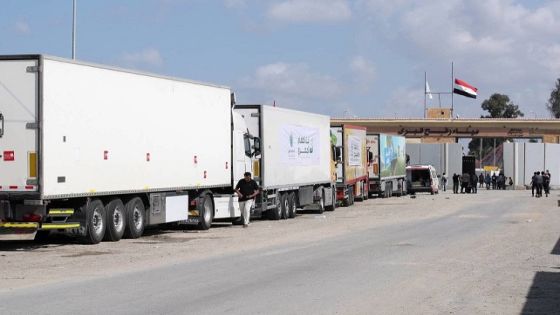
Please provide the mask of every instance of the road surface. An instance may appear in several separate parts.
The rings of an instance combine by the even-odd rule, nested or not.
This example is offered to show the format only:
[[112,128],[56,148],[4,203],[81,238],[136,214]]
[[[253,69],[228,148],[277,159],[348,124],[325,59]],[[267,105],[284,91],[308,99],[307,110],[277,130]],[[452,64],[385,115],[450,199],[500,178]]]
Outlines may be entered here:
[[526,191],[483,191],[476,195],[443,193],[435,196],[419,194],[417,198],[374,199],[325,214],[304,213],[294,220],[280,221],[256,221],[247,229],[220,224],[208,232],[154,231],[141,239],[87,246],[57,239],[46,245],[21,242],[0,244],[1,279],[4,284],[0,290],[0,314],[11,314],[331,314],[546,314],[560,313],[560,209],[557,204],[558,191],[548,198],[533,199]]

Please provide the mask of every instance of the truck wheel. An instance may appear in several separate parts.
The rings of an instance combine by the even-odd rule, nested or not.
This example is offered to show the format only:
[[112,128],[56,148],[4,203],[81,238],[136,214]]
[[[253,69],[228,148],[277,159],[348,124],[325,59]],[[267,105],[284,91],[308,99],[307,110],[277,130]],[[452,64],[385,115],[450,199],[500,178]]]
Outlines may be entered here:
[[88,244],[96,244],[102,241],[104,237],[106,228],[106,215],[105,208],[102,203],[99,199],[95,199],[87,204],[85,207],[86,215],[86,234],[84,238],[84,242]]
[[331,194],[332,204],[328,206],[325,207],[325,210],[328,211],[334,211],[336,207],[336,190],[332,189],[331,190]]
[[288,193],[283,193],[281,196],[281,219],[287,219],[289,215],[289,202]]
[[290,218],[294,218],[296,217],[297,207],[296,197],[295,192],[291,192],[288,196],[289,206],[288,217]]
[[355,200],[354,191],[353,187],[349,187],[348,191],[349,196],[348,201],[348,206],[352,206],[353,205]]
[[321,197],[318,204],[317,203],[318,207],[317,213],[322,214],[325,210],[325,199],[324,192],[321,188]]
[[277,193],[277,197],[276,195],[275,200],[276,207],[273,209],[268,210],[268,215],[269,219],[274,220],[279,220],[282,216],[282,212],[281,208],[282,202],[282,195],[284,194]]
[[126,219],[125,228],[125,237],[135,239],[140,237],[143,233],[145,227],[146,221],[146,216],[144,204],[142,200],[137,196],[126,203],[125,208]]
[[120,199],[115,199],[108,203],[105,207],[107,217],[106,222],[107,224],[106,231],[103,241],[119,241],[124,234],[125,228],[125,214],[124,205]]
[[213,219],[214,212],[214,208],[212,200],[212,197],[209,193],[200,197],[201,202],[197,202],[197,206],[199,214],[199,221],[198,228],[201,230],[207,230],[211,227]]

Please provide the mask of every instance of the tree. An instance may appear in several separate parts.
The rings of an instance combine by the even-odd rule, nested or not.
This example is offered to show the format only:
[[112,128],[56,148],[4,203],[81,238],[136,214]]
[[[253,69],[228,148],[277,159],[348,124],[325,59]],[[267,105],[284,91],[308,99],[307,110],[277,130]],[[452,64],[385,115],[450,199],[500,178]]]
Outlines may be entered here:
[[[510,100],[508,96],[504,94],[494,93],[489,99],[482,101],[481,108],[489,113],[489,115],[484,115],[480,118],[514,118],[523,117],[524,113],[519,110],[519,106],[514,104]],[[493,151],[494,139],[484,139],[482,145],[482,156],[480,156],[480,139],[472,139],[469,143],[468,147],[469,149],[469,154],[473,155],[478,159]],[[498,146],[508,139],[503,138],[496,138],[496,146]]]
[[547,104],[547,108],[550,112],[556,119],[560,118],[560,78],[557,80],[555,88],[551,91],[550,97]]
[[512,103],[507,95],[495,93],[488,99],[483,101],[481,105],[482,109],[489,112],[490,115],[483,116],[480,118],[513,118],[522,117],[525,115],[519,110],[519,106]]

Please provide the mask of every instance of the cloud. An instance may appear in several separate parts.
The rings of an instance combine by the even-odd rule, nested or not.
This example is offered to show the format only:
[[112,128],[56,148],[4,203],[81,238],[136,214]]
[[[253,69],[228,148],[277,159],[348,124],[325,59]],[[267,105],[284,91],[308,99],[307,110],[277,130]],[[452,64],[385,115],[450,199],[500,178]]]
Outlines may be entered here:
[[415,118],[423,117],[423,98],[424,90],[420,89],[399,87],[392,94],[388,101],[379,111],[379,117]]
[[126,52],[122,54],[121,59],[127,66],[138,68],[157,68],[162,66],[164,62],[162,57],[160,53],[157,49],[152,48],[148,48],[138,52]]
[[228,8],[241,9],[246,7],[247,5],[247,0],[224,0],[224,5]]
[[351,61],[349,67],[352,72],[354,80],[357,86],[362,90],[366,91],[371,88],[376,76],[376,72],[375,67],[372,62],[368,60],[362,56],[354,56]]
[[[556,30],[560,29],[560,1],[545,1],[528,6],[519,1],[509,0],[466,1],[460,0],[436,0],[419,2],[410,0],[396,0],[388,2],[381,0],[362,0],[357,2],[356,10],[377,41],[382,41],[393,50],[399,50],[418,67],[430,71],[429,66],[455,61],[456,69],[460,76],[480,88],[481,98],[489,97],[494,91],[519,96],[513,101],[520,104],[522,109],[529,107],[538,108],[541,112],[545,112],[544,104],[556,78],[560,75],[560,40]],[[540,101],[534,101],[535,94]]]
[[18,34],[23,35],[29,34],[31,31],[31,29],[28,23],[24,20],[20,20],[16,22],[13,27],[14,31]]
[[308,65],[304,63],[297,63],[293,64],[287,63],[279,62],[265,65],[258,67],[253,76],[242,79],[242,86],[250,88],[259,89],[272,94],[279,94],[292,97],[315,99],[331,99],[339,95],[342,90],[342,85],[335,79],[330,76],[318,73],[312,72]]
[[347,1],[343,0],[288,0],[272,4],[269,8],[267,15],[270,18],[281,21],[292,22],[333,22],[347,20],[353,15]]

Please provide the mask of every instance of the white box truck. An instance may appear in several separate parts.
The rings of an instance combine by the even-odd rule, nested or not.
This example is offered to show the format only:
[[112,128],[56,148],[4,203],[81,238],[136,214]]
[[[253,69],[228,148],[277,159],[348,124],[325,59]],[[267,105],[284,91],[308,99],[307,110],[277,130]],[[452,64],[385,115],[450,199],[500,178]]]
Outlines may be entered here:
[[213,220],[238,218],[240,214],[236,197],[233,191],[234,180],[242,177],[243,172],[251,170],[251,148],[246,147],[247,127],[243,119],[232,111],[233,97],[229,88],[38,55],[0,56],[0,239],[34,237],[35,233],[56,230],[79,235],[88,243],[96,243],[102,240],[116,241],[124,235],[132,238],[139,237],[147,225],[186,221],[194,216],[201,228],[207,229]]
[[406,190],[406,141],[405,137],[385,134],[369,134],[365,137],[367,138],[366,146],[368,153],[369,194],[387,198],[394,194],[401,196],[405,194]]
[[275,220],[295,217],[296,208],[303,207],[313,208],[319,212],[335,210],[335,195],[334,168],[330,138],[330,118],[327,116],[283,108],[263,105],[239,105],[233,110],[244,117],[252,140],[257,152],[253,156],[253,169],[255,179],[262,188],[262,193],[257,198],[254,210],[255,215],[268,214],[269,218]]

